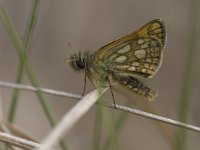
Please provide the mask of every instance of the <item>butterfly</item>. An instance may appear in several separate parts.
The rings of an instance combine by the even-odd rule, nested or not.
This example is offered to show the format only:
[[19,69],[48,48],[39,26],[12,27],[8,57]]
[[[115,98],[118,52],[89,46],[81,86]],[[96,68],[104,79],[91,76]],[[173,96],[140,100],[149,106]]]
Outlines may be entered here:
[[[163,56],[163,52],[165,47],[166,41],[166,30],[163,21],[160,19],[156,19],[147,23],[143,26],[134,32],[127,35],[104,46],[95,52],[92,53],[88,52],[81,53],[81,52],[74,54],[68,59],[66,59],[66,62],[69,62],[73,68],[77,71],[81,71],[81,70],[85,72],[85,84],[87,76],[93,84],[97,87],[97,86],[101,87],[108,84],[111,90],[112,96],[115,105],[114,95],[112,89],[112,81],[117,82],[123,86],[127,89],[148,99],[149,100],[153,100],[158,94],[152,89],[148,87],[139,80],[142,78],[152,78],[157,72],[161,65]],[[85,92],[85,85],[84,90]]]

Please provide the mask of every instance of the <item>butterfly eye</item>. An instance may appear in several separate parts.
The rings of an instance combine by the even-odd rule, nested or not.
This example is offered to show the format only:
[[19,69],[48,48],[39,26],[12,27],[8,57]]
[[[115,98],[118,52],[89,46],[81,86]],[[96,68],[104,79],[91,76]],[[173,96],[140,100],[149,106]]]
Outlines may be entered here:
[[85,65],[85,60],[82,58],[76,61],[76,66],[80,69],[85,69],[86,63]]

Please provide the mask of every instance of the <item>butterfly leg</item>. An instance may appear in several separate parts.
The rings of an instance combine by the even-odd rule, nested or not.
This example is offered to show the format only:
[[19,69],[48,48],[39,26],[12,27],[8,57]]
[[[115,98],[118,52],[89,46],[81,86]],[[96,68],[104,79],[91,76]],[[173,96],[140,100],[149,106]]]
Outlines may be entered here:
[[83,97],[86,89],[87,79],[86,78],[87,76],[85,71],[84,82],[84,88],[82,94]]
[[111,79],[112,78],[108,77],[109,88],[110,88],[112,97],[114,104],[116,110],[116,105],[114,96],[111,83]]

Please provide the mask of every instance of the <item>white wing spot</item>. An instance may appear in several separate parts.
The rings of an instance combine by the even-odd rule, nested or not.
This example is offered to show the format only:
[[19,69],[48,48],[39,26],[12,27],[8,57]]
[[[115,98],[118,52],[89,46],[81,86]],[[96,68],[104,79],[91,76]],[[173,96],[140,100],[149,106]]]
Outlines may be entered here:
[[125,62],[127,59],[127,57],[125,56],[120,56],[114,60],[117,61],[115,62],[121,63]]
[[136,88],[132,89],[135,91],[138,91],[138,89]]
[[113,55],[111,55],[109,59],[112,60],[118,56],[115,52]]
[[140,49],[140,50],[135,51],[135,56],[139,59],[145,58],[146,56],[146,51],[144,49]]
[[132,88],[132,85],[126,85],[130,88]]
[[133,67],[128,68],[129,71],[136,71],[136,68],[132,66]]
[[147,72],[149,74],[153,74],[154,72],[153,71],[148,69]]
[[144,66],[145,68],[149,68],[150,67],[148,63],[145,63]]
[[147,62],[151,63],[152,62],[151,58],[147,58],[146,61]]
[[142,69],[142,72],[145,73],[146,73],[147,69]]
[[139,38],[138,43],[140,46],[143,42],[144,44],[144,39],[140,39]]
[[138,62],[133,62],[132,65],[135,66],[139,66],[141,64]]
[[129,49],[131,48],[130,45],[128,45],[124,47],[117,52],[120,53],[125,53],[131,50]]
[[120,69],[125,69],[131,67],[128,65],[120,65],[116,67]]
[[157,67],[154,65],[150,65],[150,67],[149,68],[153,70],[154,69]]
[[149,46],[149,42],[147,42],[143,44],[139,47],[141,47],[143,49],[148,47]]
[[155,63],[159,62],[159,59],[155,58],[153,58],[153,63]]
[[127,84],[127,81],[123,81],[124,84]]

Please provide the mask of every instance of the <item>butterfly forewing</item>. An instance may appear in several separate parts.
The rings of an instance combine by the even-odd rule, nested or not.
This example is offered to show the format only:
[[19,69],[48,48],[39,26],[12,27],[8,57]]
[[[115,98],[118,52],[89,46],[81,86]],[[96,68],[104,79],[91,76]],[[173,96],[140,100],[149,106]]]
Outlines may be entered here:
[[157,71],[161,63],[162,59],[162,53],[165,43],[166,39],[166,35],[165,30],[163,23],[159,20],[153,20],[142,27],[133,33],[132,33],[113,42],[103,47],[97,51],[96,56],[94,62],[97,64],[106,64],[110,71],[114,72],[115,73],[119,73],[125,75],[133,76],[152,77]]

